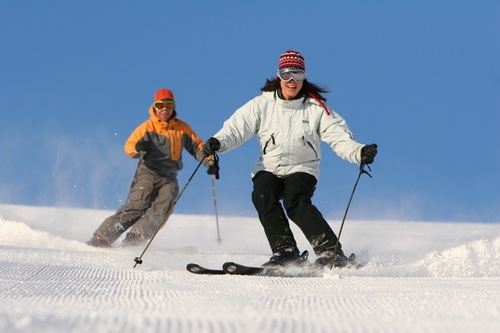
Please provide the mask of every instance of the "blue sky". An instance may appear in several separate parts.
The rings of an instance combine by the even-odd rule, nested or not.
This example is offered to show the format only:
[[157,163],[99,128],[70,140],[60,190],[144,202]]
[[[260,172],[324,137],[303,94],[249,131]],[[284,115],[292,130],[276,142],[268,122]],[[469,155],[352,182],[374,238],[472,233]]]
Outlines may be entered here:
[[[256,1],[239,3],[235,1],[83,1],[1,1],[0,122],[0,203],[115,209],[125,200],[137,162],[124,155],[122,145],[133,129],[146,119],[154,91],[163,86],[172,89],[176,97],[178,114],[204,139],[209,138],[236,109],[258,94],[265,80],[275,75],[279,54],[288,49],[298,50],[305,56],[309,81],[330,89],[328,104],[345,118],[359,142],[379,144],[379,154],[372,168],[373,179],[362,176],[348,218],[496,222],[500,222],[500,158],[498,153],[500,117],[500,1]],[[221,178],[216,184],[218,210],[220,215],[256,216],[250,198],[252,186],[250,174],[259,155],[256,140],[252,139],[237,150],[220,156]],[[356,166],[340,159],[325,144],[320,179],[313,201],[330,221],[341,220],[358,171]],[[211,178],[201,169],[195,176],[175,208],[177,213],[214,214]],[[185,152],[185,168],[179,178],[181,188],[198,164]]]

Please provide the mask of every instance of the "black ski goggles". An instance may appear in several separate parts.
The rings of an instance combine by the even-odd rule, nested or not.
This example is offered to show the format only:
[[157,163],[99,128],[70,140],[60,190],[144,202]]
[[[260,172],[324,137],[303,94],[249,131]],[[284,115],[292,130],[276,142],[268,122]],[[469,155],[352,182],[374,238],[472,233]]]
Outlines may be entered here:
[[283,68],[278,71],[277,76],[283,81],[287,82],[292,80],[296,82],[302,82],[305,78],[307,74],[304,70],[297,69],[293,68]]

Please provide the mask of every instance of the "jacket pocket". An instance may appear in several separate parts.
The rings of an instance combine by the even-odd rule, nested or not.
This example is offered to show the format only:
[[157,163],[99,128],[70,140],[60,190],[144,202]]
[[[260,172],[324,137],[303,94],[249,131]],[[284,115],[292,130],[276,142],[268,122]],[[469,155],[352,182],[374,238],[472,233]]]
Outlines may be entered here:
[[275,133],[271,134],[270,138],[266,141],[264,146],[263,149],[263,153],[265,156],[268,147],[271,142],[274,146],[275,145],[275,141],[274,134]]
[[304,145],[304,146],[308,146],[312,151],[315,155],[316,159],[318,158],[318,154],[315,148],[314,147],[311,142],[306,139],[305,136],[302,136],[302,141]]

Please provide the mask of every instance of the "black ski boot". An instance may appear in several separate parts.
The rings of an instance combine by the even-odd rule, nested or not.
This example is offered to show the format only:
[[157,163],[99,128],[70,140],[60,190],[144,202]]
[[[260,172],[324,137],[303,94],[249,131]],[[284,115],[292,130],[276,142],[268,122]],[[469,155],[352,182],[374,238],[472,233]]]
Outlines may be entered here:
[[268,262],[264,263],[261,267],[268,268],[277,268],[284,267],[289,265],[300,266],[305,266],[308,262],[308,251],[304,251],[300,256],[298,252],[277,252],[272,255]]
[[[356,266],[356,257],[354,253],[353,253],[347,258],[344,253],[341,252],[336,254],[335,259],[333,262],[333,267],[343,268],[350,266]],[[333,253],[325,253],[316,259],[315,264],[316,268],[330,267],[332,260]]]

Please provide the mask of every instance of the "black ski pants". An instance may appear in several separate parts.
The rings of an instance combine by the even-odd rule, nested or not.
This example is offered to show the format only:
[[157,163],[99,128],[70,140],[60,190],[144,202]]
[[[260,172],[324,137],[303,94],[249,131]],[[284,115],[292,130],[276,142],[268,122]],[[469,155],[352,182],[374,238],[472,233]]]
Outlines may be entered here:
[[[253,185],[252,200],[257,212],[273,253],[280,252],[290,252],[299,253],[299,251],[288,221],[287,216],[297,225],[307,238],[317,256],[332,256],[337,241],[337,237],[318,209],[313,205],[311,199],[313,195],[317,181],[315,177],[307,173],[295,173],[283,178],[278,177],[269,172],[261,171],[256,174],[253,179]],[[336,253],[342,253],[340,243]],[[283,199],[283,207],[279,201]]]

